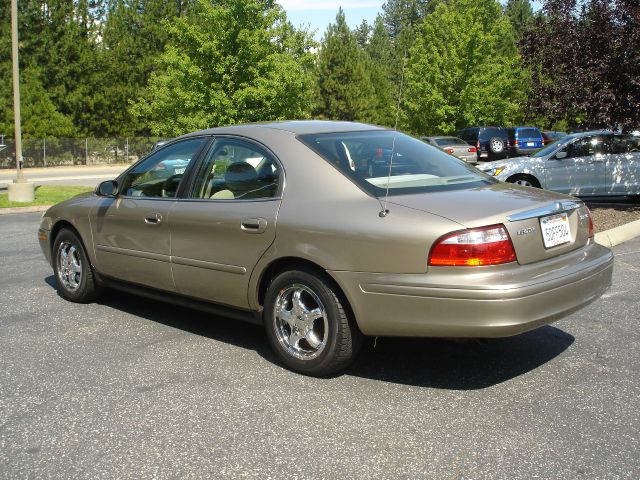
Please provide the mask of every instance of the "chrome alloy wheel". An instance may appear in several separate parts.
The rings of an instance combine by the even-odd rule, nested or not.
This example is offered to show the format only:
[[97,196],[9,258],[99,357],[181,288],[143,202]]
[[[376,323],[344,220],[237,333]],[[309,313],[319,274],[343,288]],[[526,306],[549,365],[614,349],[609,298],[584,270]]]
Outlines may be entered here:
[[274,308],[274,326],[277,338],[282,347],[293,357],[303,360],[310,360],[319,356],[325,348],[329,331],[326,309],[315,292],[305,285],[301,284],[293,284],[280,290],[277,296]]
[[82,266],[80,252],[71,242],[65,241],[59,244],[58,255],[57,275],[60,281],[66,290],[72,292],[77,291],[80,286],[82,275]]

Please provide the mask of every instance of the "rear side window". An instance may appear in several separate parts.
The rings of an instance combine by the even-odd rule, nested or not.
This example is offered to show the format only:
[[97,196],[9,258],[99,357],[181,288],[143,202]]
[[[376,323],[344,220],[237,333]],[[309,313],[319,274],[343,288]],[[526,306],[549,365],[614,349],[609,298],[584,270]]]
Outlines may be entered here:
[[302,135],[297,138],[325,159],[364,190],[376,196],[384,196],[388,188],[391,195],[470,188],[495,182],[495,180],[483,174],[465,162],[419,140],[398,132],[383,130]]

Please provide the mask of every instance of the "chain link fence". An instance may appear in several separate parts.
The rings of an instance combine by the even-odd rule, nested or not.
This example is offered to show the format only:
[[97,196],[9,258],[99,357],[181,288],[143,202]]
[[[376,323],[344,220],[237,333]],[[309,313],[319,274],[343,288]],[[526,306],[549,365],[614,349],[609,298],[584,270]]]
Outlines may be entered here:
[[[127,138],[88,138],[22,139],[23,167],[35,167],[89,165],[130,164],[149,153],[154,143],[162,139],[157,137],[131,137]],[[15,145],[14,140],[5,138],[0,147],[0,168],[15,168]]]

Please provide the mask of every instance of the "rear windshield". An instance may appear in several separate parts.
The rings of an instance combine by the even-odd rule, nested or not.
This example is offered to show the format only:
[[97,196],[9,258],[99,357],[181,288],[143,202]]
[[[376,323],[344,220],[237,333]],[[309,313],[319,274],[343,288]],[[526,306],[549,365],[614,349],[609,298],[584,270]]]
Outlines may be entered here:
[[383,130],[302,135],[297,138],[328,161],[363,189],[375,196],[384,196],[388,187],[390,195],[470,188],[496,182],[494,179],[484,174],[465,162],[419,140],[398,132]]
[[504,139],[508,138],[506,130],[502,128],[496,127],[486,127],[481,130],[480,135],[480,140],[488,140],[494,137],[496,137]]
[[441,147],[448,146],[468,146],[470,145],[463,140],[458,138],[452,137],[444,137],[442,138],[435,138],[434,140],[437,145]]
[[518,137],[521,138],[541,138],[541,134],[539,130],[530,128],[525,128],[521,129],[518,129]]

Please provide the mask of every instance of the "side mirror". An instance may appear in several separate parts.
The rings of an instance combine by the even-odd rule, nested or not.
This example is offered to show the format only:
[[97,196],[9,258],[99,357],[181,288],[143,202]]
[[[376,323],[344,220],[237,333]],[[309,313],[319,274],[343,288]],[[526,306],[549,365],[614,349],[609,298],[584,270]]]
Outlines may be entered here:
[[557,153],[556,152],[555,159],[561,160],[567,157],[567,152],[565,151],[561,151]]
[[105,197],[113,197],[117,194],[118,185],[116,181],[111,180],[107,180],[100,183],[96,190],[97,195]]

